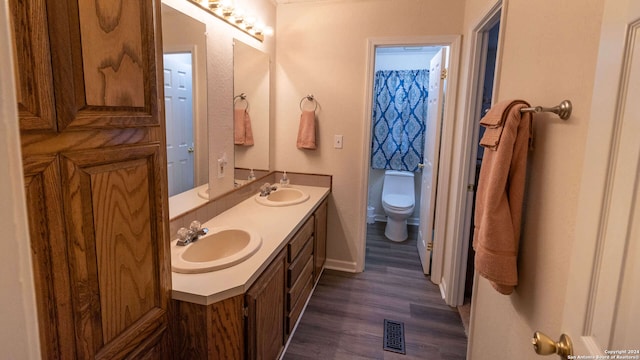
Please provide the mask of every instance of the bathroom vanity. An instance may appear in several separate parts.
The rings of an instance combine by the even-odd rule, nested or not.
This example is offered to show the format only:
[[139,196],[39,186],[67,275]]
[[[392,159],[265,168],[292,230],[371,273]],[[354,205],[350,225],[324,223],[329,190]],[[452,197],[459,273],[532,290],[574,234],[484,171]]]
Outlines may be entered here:
[[252,196],[203,224],[212,231],[222,227],[236,227],[249,229],[262,236],[262,244],[259,250],[241,263],[215,271],[196,274],[173,273],[173,299],[174,329],[172,345],[178,358],[191,359],[272,359],[278,358],[302,313],[322,270],[326,255],[327,198],[331,190],[327,186],[292,186],[309,194],[309,199],[301,203],[288,206],[266,206],[260,203]]

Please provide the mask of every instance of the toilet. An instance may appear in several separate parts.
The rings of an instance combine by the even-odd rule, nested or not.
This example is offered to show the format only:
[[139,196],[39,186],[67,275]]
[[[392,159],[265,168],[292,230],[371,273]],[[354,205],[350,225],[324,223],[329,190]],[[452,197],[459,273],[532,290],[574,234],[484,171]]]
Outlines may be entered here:
[[387,223],[385,231],[385,236],[392,241],[400,242],[406,240],[408,236],[407,225],[407,220],[413,212],[415,204],[414,174],[411,172],[387,170],[384,177],[382,195],[382,206],[387,216]]

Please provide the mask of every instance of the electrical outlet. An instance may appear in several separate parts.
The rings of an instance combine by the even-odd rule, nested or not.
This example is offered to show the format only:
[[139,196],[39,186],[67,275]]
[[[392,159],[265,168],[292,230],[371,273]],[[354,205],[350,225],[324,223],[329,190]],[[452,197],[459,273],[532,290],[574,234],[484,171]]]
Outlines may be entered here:
[[343,147],[343,135],[334,135],[334,148],[338,149],[342,149]]
[[219,178],[223,178],[225,174],[224,175],[225,165],[223,159],[218,159],[217,176]]

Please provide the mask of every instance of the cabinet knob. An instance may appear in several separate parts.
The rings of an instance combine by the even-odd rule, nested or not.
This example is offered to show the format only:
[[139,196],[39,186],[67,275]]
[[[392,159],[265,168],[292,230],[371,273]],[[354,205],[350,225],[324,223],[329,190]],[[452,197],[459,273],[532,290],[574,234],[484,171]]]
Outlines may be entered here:
[[562,334],[558,342],[553,341],[550,337],[538,331],[536,331],[533,336],[532,341],[533,347],[537,354],[542,355],[548,355],[555,354],[559,355],[561,359],[566,360],[568,359],[568,356],[573,355],[573,348],[571,340],[569,336],[565,334]]

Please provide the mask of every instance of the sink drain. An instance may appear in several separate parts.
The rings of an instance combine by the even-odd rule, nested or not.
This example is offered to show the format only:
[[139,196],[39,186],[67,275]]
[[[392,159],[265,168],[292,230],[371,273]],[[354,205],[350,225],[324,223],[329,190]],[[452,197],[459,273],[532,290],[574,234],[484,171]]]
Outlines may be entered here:
[[384,319],[384,327],[383,348],[384,350],[402,354],[406,354],[405,347],[404,330],[404,326],[403,322],[394,321],[392,320]]

